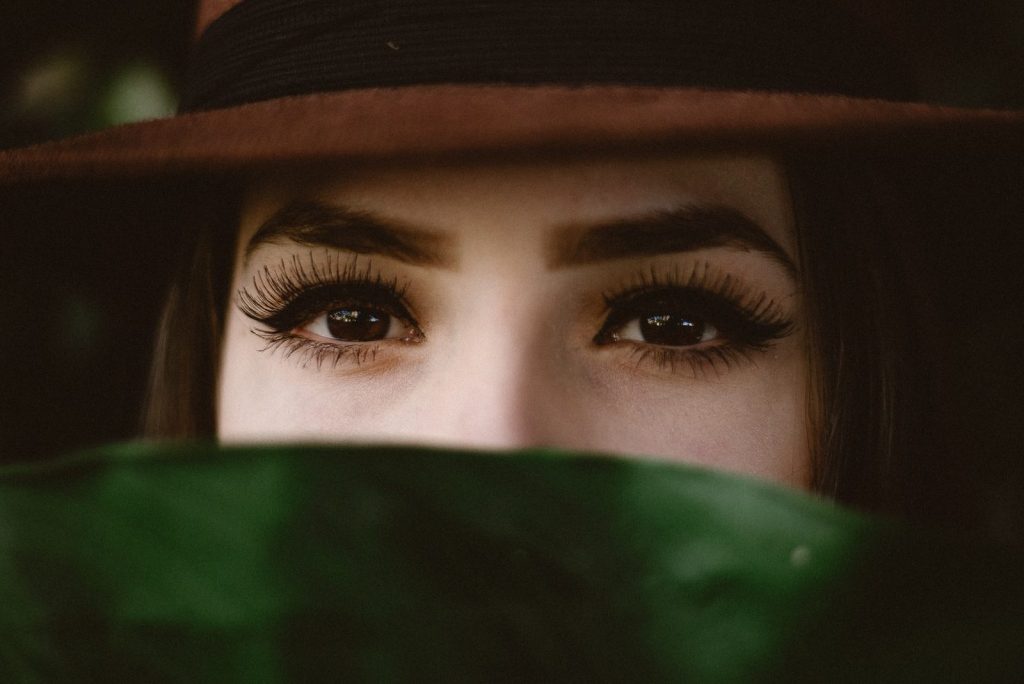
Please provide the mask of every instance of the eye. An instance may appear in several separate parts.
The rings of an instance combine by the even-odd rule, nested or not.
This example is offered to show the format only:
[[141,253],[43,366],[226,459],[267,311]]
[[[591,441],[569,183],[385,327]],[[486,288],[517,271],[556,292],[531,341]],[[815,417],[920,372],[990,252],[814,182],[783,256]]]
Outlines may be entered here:
[[680,354],[715,353],[766,348],[770,343],[791,333],[794,324],[765,294],[743,293],[727,283],[717,291],[703,287],[646,285],[604,298],[609,312],[593,341],[600,346],[623,342],[649,349],[657,349]]
[[741,330],[745,316],[735,305],[705,291],[677,288],[670,288],[653,291],[638,291],[608,301],[609,315],[594,341],[601,345],[624,341],[666,347],[694,347],[718,340],[730,341],[735,337],[742,337]]
[[382,309],[369,306],[356,306],[351,305],[327,310],[297,330],[329,341],[356,342],[369,342],[387,339],[413,339],[419,335],[415,325]]
[[296,359],[301,367],[336,368],[346,365],[356,366],[375,360],[380,353],[396,353],[399,345],[422,342],[425,337],[405,296],[408,284],[401,284],[397,278],[385,278],[370,262],[327,253],[321,262],[314,253],[305,258],[295,255],[276,266],[269,265],[256,272],[250,285],[239,289],[235,304],[242,314],[260,324],[249,331],[266,342],[261,352],[281,351],[285,357]]
[[269,339],[294,338],[298,341],[331,344],[344,343],[349,345],[387,340],[421,341],[423,335],[403,299],[402,293],[391,283],[379,279],[353,283],[323,283],[303,287],[297,286],[287,293],[289,300],[280,302],[269,299],[267,292],[272,287],[282,288],[276,281],[267,281],[252,292],[244,289],[240,291],[238,305],[244,314],[264,325],[266,329],[253,331],[259,336]]
[[662,346],[682,347],[694,346],[717,339],[720,335],[718,328],[701,313],[682,310],[660,309],[655,308],[628,321],[617,330],[610,333],[614,341],[627,340]]

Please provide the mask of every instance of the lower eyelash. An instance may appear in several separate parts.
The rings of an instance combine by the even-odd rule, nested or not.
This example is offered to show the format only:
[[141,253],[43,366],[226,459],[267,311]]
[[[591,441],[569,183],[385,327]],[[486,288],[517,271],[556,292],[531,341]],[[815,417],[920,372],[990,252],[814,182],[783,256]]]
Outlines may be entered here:
[[748,349],[733,345],[718,345],[706,348],[690,349],[677,349],[640,344],[633,345],[632,353],[637,371],[645,364],[650,363],[673,374],[686,372],[695,379],[703,379],[713,372],[717,378],[740,361],[756,364]]
[[382,345],[361,343],[343,344],[320,342],[288,332],[280,332],[254,329],[252,332],[268,342],[259,352],[281,352],[286,359],[294,359],[302,369],[314,366],[318,371],[325,367],[336,368],[343,362],[357,365],[374,361],[381,350]]

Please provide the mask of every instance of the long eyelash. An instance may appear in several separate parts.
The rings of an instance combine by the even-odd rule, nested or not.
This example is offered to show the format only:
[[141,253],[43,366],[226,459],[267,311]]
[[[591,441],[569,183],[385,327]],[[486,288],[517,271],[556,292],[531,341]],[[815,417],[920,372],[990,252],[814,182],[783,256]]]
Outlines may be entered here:
[[606,308],[607,322],[595,338],[595,342],[602,343],[601,339],[615,324],[615,310],[648,294],[663,292],[685,294],[705,299],[731,313],[740,329],[727,343],[699,348],[675,348],[635,342],[632,352],[638,368],[646,362],[673,372],[688,370],[694,377],[706,375],[709,371],[719,375],[739,361],[757,363],[753,353],[767,349],[771,343],[792,333],[796,325],[780,306],[764,292],[758,293],[731,274],[715,270],[706,260],[684,269],[677,266],[667,271],[652,266],[650,270],[640,272],[623,288],[603,295]]
[[368,260],[361,261],[359,256],[345,256],[325,250],[321,265],[311,252],[306,260],[297,254],[282,260],[275,266],[264,266],[252,279],[251,290],[243,287],[236,294],[236,305],[242,313],[263,326],[252,328],[251,332],[267,343],[259,351],[273,353],[279,351],[288,359],[295,359],[301,367],[335,368],[345,361],[357,365],[374,360],[381,349],[382,344],[319,342],[292,332],[294,328],[322,311],[341,295],[363,300],[368,304],[380,306],[395,315],[412,319],[404,302],[407,284],[399,285],[398,279],[385,279]]
[[294,254],[288,259],[282,259],[276,267],[266,265],[254,276],[251,291],[244,287],[237,292],[236,305],[247,317],[279,331],[282,327],[278,318],[302,296],[314,290],[337,287],[359,288],[384,291],[397,300],[404,300],[408,284],[400,286],[397,279],[386,279],[372,268],[372,264],[367,260],[365,265],[361,264],[359,255],[348,257],[325,251],[324,264],[318,265],[313,253],[308,253],[308,260],[303,260],[298,254]]
[[786,319],[780,306],[765,293],[756,293],[731,274],[714,270],[711,264],[705,261],[697,263],[685,272],[677,265],[669,271],[659,271],[655,265],[648,271],[639,272],[628,285],[616,292],[602,294],[607,311],[627,299],[636,295],[657,290],[672,289],[698,291],[712,295],[736,307],[755,323],[769,323]]

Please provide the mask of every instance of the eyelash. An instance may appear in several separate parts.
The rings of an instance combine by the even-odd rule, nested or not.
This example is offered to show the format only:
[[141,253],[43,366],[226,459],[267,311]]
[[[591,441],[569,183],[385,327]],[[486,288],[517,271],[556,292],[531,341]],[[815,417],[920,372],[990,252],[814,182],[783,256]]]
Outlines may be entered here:
[[237,292],[236,305],[243,314],[266,327],[251,330],[268,344],[260,351],[282,351],[286,358],[297,358],[301,366],[315,365],[319,369],[326,365],[336,367],[345,360],[358,364],[374,360],[385,344],[397,342],[413,343],[415,340],[392,340],[367,343],[337,343],[317,341],[293,332],[297,327],[342,301],[349,305],[368,306],[410,323],[418,329],[418,325],[405,299],[408,286],[395,279],[385,279],[367,260],[364,265],[358,256],[345,258],[336,254],[326,253],[324,265],[318,265],[312,253],[306,262],[296,254],[287,260],[282,259],[276,267],[264,266],[254,277],[251,290],[244,287]]
[[[686,371],[697,378],[711,371],[719,374],[739,361],[753,362],[752,353],[765,351],[774,342],[791,334],[796,325],[766,293],[757,293],[730,274],[716,271],[707,261],[696,264],[685,273],[678,267],[663,272],[654,268],[637,274],[625,288],[603,295],[606,309],[606,320],[592,342],[599,346],[614,345],[631,345],[638,367],[645,363],[652,363],[657,367],[674,373]],[[649,313],[666,304],[670,306],[684,304],[716,326],[725,338],[725,342],[699,347],[678,348],[628,340],[615,340],[614,333],[642,314]]]
[[[648,363],[673,373],[688,371],[694,377],[730,369],[737,361],[752,361],[752,353],[763,351],[792,332],[795,324],[767,294],[751,290],[730,274],[715,271],[708,262],[701,262],[685,272],[678,267],[660,272],[656,267],[637,273],[625,287],[603,295],[606,319],[592,341],[598,346],[630,346],[638,367]],[[237,292],[236,305],[244,315],[264,326],[251,331],[268,343],[261,351],[282,351],[286,358],[297,358],[300,366],[336,367],[346,360],[357,365],[374,359],[386,344],[419,342],[419,338],[349,343],[318,341],[294,332],[296,328],[341,302],[371,307],[420,328],[406,301],[407,284],[384,277],[367,261],[326,252],[324,265],[318,265],[312,253],[306,261],[298,255],[282,260],[276,267],[264,266],[253,279],[251,290],[244,287]],[[614,333],[646,311],[666,301],[672,305],[685,304],[715,324],[726,341],[701,347],[671,347],[630,340],[615,340]]]

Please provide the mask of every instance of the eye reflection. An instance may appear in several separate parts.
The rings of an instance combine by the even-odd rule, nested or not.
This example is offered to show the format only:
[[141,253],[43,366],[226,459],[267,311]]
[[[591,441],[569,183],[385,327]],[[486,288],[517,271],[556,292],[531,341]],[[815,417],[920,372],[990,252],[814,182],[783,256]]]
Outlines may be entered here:
[[664,346],[693,346],[716,339],[719,335],[719,331],[714,325],[693,314],[663,312],[638,317],[625,324],[614,336],[616,340],[629,340]]
[[350,342],[365,342],[381,340],[400,336],[402,327],[394,324],[394,317],[384,311],[367,308],[338,308],[321,315],[305,326],[305,331],[327,339]]

